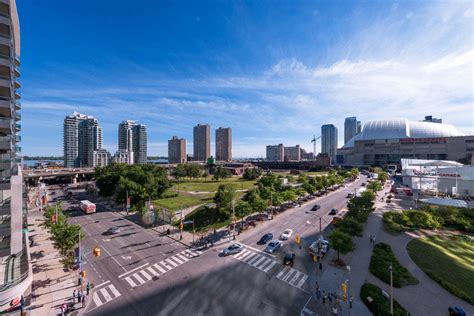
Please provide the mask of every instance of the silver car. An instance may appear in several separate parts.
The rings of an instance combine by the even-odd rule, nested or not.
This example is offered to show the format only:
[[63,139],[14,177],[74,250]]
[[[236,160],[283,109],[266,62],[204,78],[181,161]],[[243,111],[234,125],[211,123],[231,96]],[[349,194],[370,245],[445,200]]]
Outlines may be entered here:
[[242,245],[236,243],[222,250],[222,254],[225,255],[230,255],[238,253],[241,251],[242,251]]
[[281,242],[277,240],[272,240],[267,246],[265,249],[266,252],[271,253],[272,253],[279,249],[281,245]]

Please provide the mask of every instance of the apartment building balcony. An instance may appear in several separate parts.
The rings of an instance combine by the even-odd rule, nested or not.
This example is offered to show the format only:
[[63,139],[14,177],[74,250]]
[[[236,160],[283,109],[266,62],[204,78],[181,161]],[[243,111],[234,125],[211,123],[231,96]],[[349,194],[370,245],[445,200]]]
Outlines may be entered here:
[[22,237],[23,239],[23,248],[19,253],[1,257],[0,272],[0,305],[2,309],[10,309],[9,303],[12,299],[17,298],[24,293],[27,292],[31,285],[33,272],[32,270],[28,237],[28,233],[24,232]]
[[11,135],[12,133],[12,122],[11,118],[1,117],[0,118],[0,133]]
[[21,130],[21,124],[17,123],[15,125],[15,130],[16,132],[20,132]]
[[11,150],[12,142],[12,137],[10,136],[0,136],[0,150]]
[[[21,102],[17,101],[16,103],[15,101],[15,109],[17,110],[21,110],[22,106]],[[1,107],[2,100],[0,100],[0,105]]]
[[10,213],[11,202],[11,198],[7,198],[9,199],[6,199],[1,202],[0,203],[0,216],[9,215]]
[[20,57],[19,56],[15,54],[15,64],[16,66],[20,66]]
[[19,71],[18,67],[15,67],[14,69],[15,73],[15,77],[18,78],[21,76],[21,72]]
[[15,88],[17,89],[21,88],[21,83],[19,81],[15,80],[14,84],[15,82]]
[[21,99],[21,96],[19,91],[15,91],[15,98],[16,100]]
[[15,119],[16,121],[20,121],[22,116],[21,115],[20,113],[16,113],[15,115]]

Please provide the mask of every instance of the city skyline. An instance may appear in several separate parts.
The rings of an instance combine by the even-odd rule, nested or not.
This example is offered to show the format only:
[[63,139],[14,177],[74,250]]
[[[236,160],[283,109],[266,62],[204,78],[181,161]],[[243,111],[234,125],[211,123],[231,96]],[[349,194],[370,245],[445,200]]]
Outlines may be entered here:
[[[308,151],[312,151],[311,139],[323,124],[334,124],[339,130],[338,144],[343,144],[344,117],[355,116],[363,122],[373,119],[406,118],[420,121],[426,114],[443,118],[445,123],[454,125],[467,134],[473,134],[472,49],[470,42],[472,9],[467,3],[434,3],[417,1],[401,6],[394,2],[346,3],[341,11],[342,3],[288,3],[270,8],[264,4],[225,3],[196,5],[185,12],[175,4],[143,3],[130,12],[122,7],[98,3],[93,12],[75,3],[19,3],[19,14],[23,16],[22,39],[26,53],[22,58],[22,86],[23,117],[22,146],[24,155],[61,154],[61,119],[75,110],[99,118],[104,131],[104,147],[114,152],[116,148],[116,123],[130,116],[148,126],[148,155],[166,155],[170,134],[192,140],[192,131],[189,127],[203,121],[213,126],[233,126],[233,157],[264,156],[266,144],[299,144]],[[126,30],[115,28],[125,20],[130,21]],[[124,35],[133,41],[127,46],[120,40]],[[49,16],[56,23],[46,24],[41,22]],[[86,51],[81,43],[91,43]],[[290,18],[285,15],[288,11],[295,12]],[[103,19],[105,14],[109,17],[106,23]],[[244,34],[253,34],[251,40]],[[160,29],[172,31],[164,34]]]

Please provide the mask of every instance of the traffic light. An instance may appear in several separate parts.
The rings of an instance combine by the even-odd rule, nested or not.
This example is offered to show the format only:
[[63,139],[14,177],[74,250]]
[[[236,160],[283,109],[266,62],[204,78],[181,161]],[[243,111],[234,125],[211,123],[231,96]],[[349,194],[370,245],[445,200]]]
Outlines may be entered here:
[[183,230],[184,226],[183,222],[181,220],[180,224],[179,228],[180,226],[180,230]]
[[301,239],[300,235],[296,235],[295,238],[296,243],[299,244],[301,243]]
[[93,250],[93,254],[95,257],[99,257],[101,252],[100,248],[99,247],[95,247]]
[[347,284],[346,283],[342,283],[341,286],[342,290],[344,293],[345,296],[347,293]]
[[85,278],[87,274],[86,275],[86,271],[81,271],[80,274],[82,278]]

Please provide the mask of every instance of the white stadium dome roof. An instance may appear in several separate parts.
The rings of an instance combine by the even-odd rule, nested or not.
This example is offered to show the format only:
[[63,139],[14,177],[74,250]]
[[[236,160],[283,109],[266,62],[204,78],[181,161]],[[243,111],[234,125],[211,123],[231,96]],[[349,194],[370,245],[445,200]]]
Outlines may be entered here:
[[366,140],[394,139],[409,138],[434,138],[443,137],[464,136],[466,135],[459,131],[453,126],[448,124],[427,122],[410,121],[406,119],[391,119],[387,120],[375,120],[365,123],[361,132],[346,143],[342,148],[349,148],[354,147],[355,141]]

